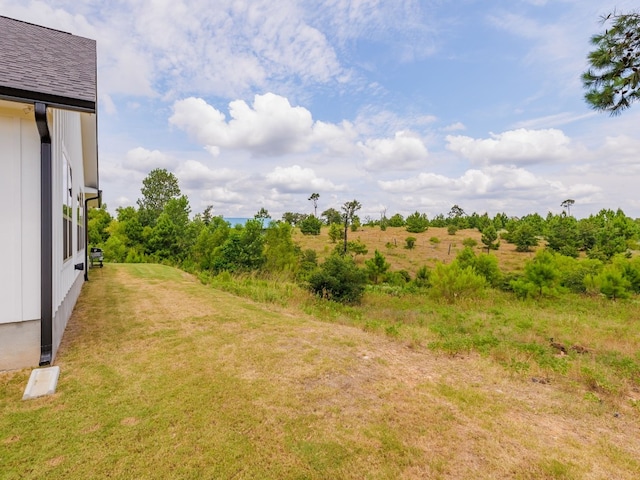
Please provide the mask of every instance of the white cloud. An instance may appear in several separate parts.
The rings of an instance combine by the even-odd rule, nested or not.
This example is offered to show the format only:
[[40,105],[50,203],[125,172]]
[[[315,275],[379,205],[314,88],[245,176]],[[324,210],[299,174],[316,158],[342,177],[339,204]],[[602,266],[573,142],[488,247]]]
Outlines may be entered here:
[[454,136],[450,135],[446,137],[447,149],[456,153],[476,164],[518,164],[523,165],[554,162],[566,160],[570,155],[570,139],[561,131],[556,129],[538,130],[517,129],[499,134],[491,134],[491,138],[485,139],[476,139],[466,136]]
[[570,124],[585,119],[596,116],[597,112],[591,112],[584,114],[576,114],[568,112],[562,112],[564,113],[555,114],[516,122],[513,128],[518,129],[522,128],[525,129],[550,128]]
[[311,139],[313,122],[310,112],[302,107],[292,107],[287,99],[271,93],[256,95],[251,106],[241,100],[236,100],[229,103],[229,113],[231,118],[227,123],[225,115],[201,99],[192,97],[174,103],[173,114],[169,119],[170,123],[185,131],[198,142],[209,147],[220,147],[232,149],[246,149],[257,155],[277,155],[307,150]]
[[291,193],[304,193],[314,191],[332,192],[341,190],[345,188],[344,186],[336,185],[332,182],[326,179],[317,177],[315,172],[309,168],[304,168],[297,165],[289,167],[277,167],[266,175],[266,180],[267,186],[275,188],[278,192]]
[[203,190],[201,196],[204,205],[213,202],[234,205],[241,208],[244,207],[243,203],[245,199],[240,193],[230,190],[225,187],[214,187],[214,188]]
[[175,173],[182,185],[189,189],[196,190],[212,188],[230,181],[236,180],[242,176],[241,172],[236,171],[226,168],[216,169],[212,169],[200,162],[193,160],[188,160],[178,166]]
[[390,181],[378,181],[380,188],[388,194],[403,194],[404,202],[410,208],[411,202],[426,206],[440,205],[441,209],[448,204],[473,205],[473,210],[480,212],[488,210],[497,211],[505,211],[518,214],[546,211],[558,207],[563,198],[574,198],[578,203],[585,204],[590,203],[601,195],[602,189],[596,185],[584,183],[566,184],[556,179],[550,179],[544,176],[536,175],[524,169],[511,166],[495,165],[481,170],[469,169],[459,177],[449,177],[432,173],[422,173],[415,177]]
[[336,124],[318,121],[314,123],[311,113],[303,107],[291,105],[287,98],[271,93],[255,95],[253,103],[249,105],[242,100],[236,100],[229,103],[229,119],[221,112],[202,99],[193,97],[175,102],[169,123],[185,131],[191,137],[206,148],[213,155],[218,157],[221,148],[236,150],[246,150],[257,156],[274,156],[294,153],[307,152],[317,147],[326,152],[336,154],[348,154],[354,151],[357,134],[352,123],[346,121]]
[[411,132],[400,131],[396,133],[393,138],[371,139],[359,143],[358,145],[365,158],[365,168],[368,170],[399,170],[413,168],[425,160],[428,156],[428,151],[421,139],[415,134]]
[[130,169],[145,173],[156,168],[170,168],[175,162],[167,155],[157,150],[150,151],[142,147],[136,147],[136,148],[129,150],[126,155],[125,167]]
[[442,131],[448,132],[453,131],[461,131],[466,130],[466,126],[461,122],[456,122],[454,123],[449,125],[443,128],[442,127]]
[[625,165],[634,168],[637,172],[640,168],[640,139],[634,138],[626,135],[606,136],[604,144],[598,156],[603,156],[607,158],[606,164],[610,165],[612,164]]
[[64,0],[51,0],[46,4],[33,0],[24,2],[0,1],[3,14],[98,40],[100,90],[111,95],[116,93],[149,96],[169,94],[175,96],[194,91],[238,97],[256,88],[263,89],[277,83],[296,81],[303,86],[313,84],[340,83],[346,74],[340,65],[335,52],[322,31],[305,22],[305,12],[294,0],[238,2],[234,0],[218,0],[214,7],[207,0],[149,0],[127,1],[105,7],[99,2],[68,2]]
[[326,0],[315,4],[315,9],[311,15],[326,25],[326,29],[342,43],[350,42],[355,39],[365,39],[380,42],[384,39],[385,43],[393,45],[399,61],[406,62],[424,58],[435,52],[435,37],[434,33],[437,29],[430,7],[432,2],[421,0],[397,0],[390,2],[383,0]]

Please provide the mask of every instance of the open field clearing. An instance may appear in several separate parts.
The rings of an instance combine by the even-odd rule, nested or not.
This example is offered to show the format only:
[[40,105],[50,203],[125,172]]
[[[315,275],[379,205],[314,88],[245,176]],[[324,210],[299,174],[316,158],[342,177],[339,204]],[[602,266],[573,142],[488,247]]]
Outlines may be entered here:
[[[148,264],[107,265],[91,274],[70,321],[56,364],[62,369],[56,394],[29,401],[20,401],[30,371],[0,372],[0,479],[178,478],[293,479],[501,478],[636,479],[640,470],[640,392],[632,379],[608,390],[598,383],[598,375],[610,381],[609,372],[596,371],[590,355],[560,357],[551,351],[549,362],[569,362],[568,371],[533,365],[525,372],[516,362],[526,363],[525,353],[508,369],[509,357],[500,358],[500,345],[508,340],[535,343],[564,324],[562,332],[576,331],[576,339],[594,338],[596,350],[615,349],[632,359],[638,336],[628,316],[615,311],[615,303],[602,304],[603,331],[597,333],[596,313],[584,313],[588,323],[580,323],[581,312],[569,305],[542,309],[539,318],[515,317],[514,310],[535,311],[532,303],[503,304],[481,299],[466,319],[454,307],[424,302],[424,310],[402,313],[408,325],[424,323],[422,337],[415,341],[389,330],[362,321],[351,325],[339,315],[321,315],[319,303],[255,302],[200,283],[192,276],[171,267]],[[447,340],[446,324],[479,329],[477,311],[486,310],[486,318],[501,318],[502,330],[491,332],[499,343],[486,355],[470,349],[425,348],[430,342]],[[377,296],[366,296],[363,307],[387,316],[403,309],[402,304],[384,303]],[[571,368],[594,368],[592,389],[570,376]]]
[[[463,240],[470,237],[479,244],[473,250],[478,254],[486,251],[481,242],[482,233],[475,229],[465,229],[457,231],[455,235],[448,235],[447,228],[429,227],[424,233],[408,233],[404,227],[388,227],[384,232],[378,227],[361,226],[356,232],[348,231],[348,241],[359,240],[366,245],[368,251],[366,255],[356,258],[361,263],[366,259],[373,257],[375,249],[380,251],[391,265],[393,270],[405,269],[413,276],[418,268],[424,265],[433,267],[438,260],[449,264],[464,247]],[[496,256],[500,269],[505,272],[522,269],[526,261],[535,255],[535,248],[529,253],[517,252],[515,245],[502,241],[499,250],[491,250],[491,255]],[[299,230],[295,231],[294,241],[304,249],[314,249],[318,254],[319,258],[323,259],[331,253],[337,244],[332,243],[328,235],[329,227],[323,227],[319,236],[301,234]],[[405,248],[407,236],[416,238],[415,247],[410,250]]]

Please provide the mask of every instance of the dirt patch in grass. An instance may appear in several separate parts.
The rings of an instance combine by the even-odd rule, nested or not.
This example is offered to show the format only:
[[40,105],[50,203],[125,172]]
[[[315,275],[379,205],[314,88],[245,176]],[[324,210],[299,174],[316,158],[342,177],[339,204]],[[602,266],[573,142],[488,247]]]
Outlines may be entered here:
[[[341,324],[322,322],[291,309],[264,306],[199,284],[191,276],[160,266],[107,265],[103,274],[86,285],[57,359],[62,372],[57,395],[29,403],[18,401],[23,373],[0,374],[0,442],[7,451],[6,478],[308,478],[314,479],[407,478],[636,478],[640,467],[640,414],[624,402],[601,401],[562,378],[544,384],[507,372],[490,359],[475,354],[451,356],[413,349],[394,339]],[[43,446],[40,425],[52,425]]]

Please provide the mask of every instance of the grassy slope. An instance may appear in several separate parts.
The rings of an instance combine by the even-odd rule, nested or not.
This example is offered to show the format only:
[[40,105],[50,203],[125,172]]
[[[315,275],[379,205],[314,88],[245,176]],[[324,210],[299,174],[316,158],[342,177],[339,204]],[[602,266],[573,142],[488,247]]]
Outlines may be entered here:
[[408,349],[403,342],[340,324],[318,321],[291,308],[268,307],[201,285],[190,276],[169,267],[153,265],[111,265],[92,273],[70,322],[57,362],[62,372],[56,395],[24,402],[20,400],[29,371],[0,373],[0,478],[263,478],[390,478],[636,478],[640,467],[639,411],[626,402],[615,405],[587,394],[569,381],[543,384],[512,374],[487,357],[438,355],[423,349]]
[[[418,268],[424,265],[433,267],[437,259],[446,263],[451,262],[459,251],[464,248],[462,243],[464,239],[469,238],[476,240],[478,245],[473,249],[478,253],[486,252],[486,248],[482,249],[481,234],[477,229],[467,229],[458,231],[455,235],[449,235],[446,228],[438,228],[430,227],[423,233],[408,233],[404,227],[390,227],[383,231],[378,227],[361,227],[357,232],[348,231],[348,240],[359,240],[367,246],[368,252],[364,258],[372,258],[376,249],[380,251],[391,265],[392,270],[405,269],[413,276]],[[497,257],[500,269],[506,272],[522,269],[526,260],[534,256],[534,252],[523,253],[515,251],[515,246],[502,241],[499,249],[490,252]],[[335,248],[336,244],[330,242],[328,227],[324,227],[319,236],[304,236],[296,229],[294,239],[303,249],[312,249],[318,252],[319,258],[324,258]],[[416,238],[415,248],[411,250],[404,248],[406,244],[406,238],[411,236]],[[363,257],[358,257],[359,261],[364,262]],[[431,239],[438,239],[436,244]]]

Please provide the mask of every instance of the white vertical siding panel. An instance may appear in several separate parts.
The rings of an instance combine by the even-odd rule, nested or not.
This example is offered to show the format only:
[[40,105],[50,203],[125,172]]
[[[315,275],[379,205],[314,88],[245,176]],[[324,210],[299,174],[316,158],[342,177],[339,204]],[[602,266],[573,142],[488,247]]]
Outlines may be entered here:
[[2,227],[0,231],[0,251],[9,253],[3,256],[2,274],[0,278],[0,323],[22,321],[21,298],[22,273],[21,268],[22,249],[21,238],[21,176],[20,163],[21,159],[20,138],[20,120],[14,117],[0,116],[0,218],[2,218]]
[[21,225],[22,249],[22,319],[27,320],[40,319],[40,243],[40,208],[40,140],[35,123],[31,120],[22,119],[21,124],[21,139],[22,161],[21,167],[22,183],[21,201],[22,211]]

